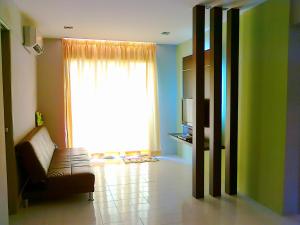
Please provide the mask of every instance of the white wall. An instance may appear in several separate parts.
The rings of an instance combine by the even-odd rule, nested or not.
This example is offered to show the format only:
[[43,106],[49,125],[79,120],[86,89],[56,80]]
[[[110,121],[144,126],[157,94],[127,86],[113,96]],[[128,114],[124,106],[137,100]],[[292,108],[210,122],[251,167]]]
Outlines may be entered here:
[[12,36],[11,50],[12,56],[12,105],[13,113],[14,135],[14,140],[16,145],[28,132],[34,128],[35,124],[35,117],[34,115],[37,108],[37,89],[36,66],[36,58],[29,54],[23,47],[20,43],[19,39]]
[[35,125],[34,114],[37,108],[37,89],[36,66],[36,57],[26,51],[22,44],[22,25],[34,24],[21,13],[11,0],[0,0],[0,19],[9,27],[11,36],[11,65],[12,69],[11,73],[12,87],[12,103],[14,131],[14,140],[16,145]]

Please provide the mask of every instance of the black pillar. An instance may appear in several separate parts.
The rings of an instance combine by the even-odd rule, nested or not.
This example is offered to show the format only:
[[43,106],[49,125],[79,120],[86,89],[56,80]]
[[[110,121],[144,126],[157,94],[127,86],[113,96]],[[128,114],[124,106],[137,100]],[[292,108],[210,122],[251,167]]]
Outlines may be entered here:
[[237,149],[238,127],[238,91],[239,75],[238,77],[239,69],[239,9],[230,9],[227,13],[227,103],[226,138],[226,153],[225,176],[225,192],[231,195],[237,194]]
[[221,111],[222,89],[222,8],[215,7],[210,10],[210,37],[211,59],[211,77],[210,88],[211,92],[210,103],[210,128],[211,132],[209,144],[210,146],[209,179],[209,191],[210,195],[215,196],[221,196]]
[[205,105],[204,98],[204,54],[205,20],[205,6],[197,5],[193,9],[193,73],[195,73],[193,85],[195,85],[193,89],[194,90],[193,97],[194,95],[193,108],[193,149],[192,147],[193,155],[193,196],[196,198],[204,198],[204,121],[204,110]]

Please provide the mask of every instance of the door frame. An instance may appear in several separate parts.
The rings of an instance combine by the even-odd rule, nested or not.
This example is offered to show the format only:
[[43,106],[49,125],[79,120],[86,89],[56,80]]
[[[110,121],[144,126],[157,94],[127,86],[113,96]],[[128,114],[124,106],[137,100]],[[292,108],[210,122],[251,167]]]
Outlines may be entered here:
[[13,134],[13,127],[12,104],[11,79],[11,45],[10,30],[8,26],[0,20],[1,30],[0,34],[1,36],[1,49],[2,71],[3,92],[4,112],[5,134],[6,156],[7,177],[8,201],[9,214],[16,214],[19,204],[18,189],[19,184],[18,183],[17,168],[15,152]]
[[[1,152],[0,159],[0,176],[4,178],[0,184],[0,190],[1,194],[0,199],[1,204],[0,213],[0,223],[3,224],[8,225],[9,223],[8,210],[8,197],[7,192],[8,194],[7,179],[4,179],[7,175],[6,157],[5,142],[5,133],[4,126],[5,128],[4,115],[4,102],[2,86],[2,60],[0,62],[0,116],[0,154]],[[2,27],[0,22],[0,33],[1,33]],[[1,53],[2,51],[0,51],[0,55],[0,59],[2,59]],[[1,50],[1,41],[0,43],[0,50]],[[0,42],[1,40],[1,35],[0,36]]]

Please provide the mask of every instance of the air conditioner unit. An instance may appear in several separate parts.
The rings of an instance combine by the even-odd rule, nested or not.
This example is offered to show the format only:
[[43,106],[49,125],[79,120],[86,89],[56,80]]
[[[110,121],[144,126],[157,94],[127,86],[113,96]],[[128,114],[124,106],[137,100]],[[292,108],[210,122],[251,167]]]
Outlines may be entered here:
[[23,41],[24,41],[23,45],[31,52],[36,55],[38,55],[42,54],[44,50],[43,47],[43,39],[35,27],[29,26],[24,26],[23,29]]

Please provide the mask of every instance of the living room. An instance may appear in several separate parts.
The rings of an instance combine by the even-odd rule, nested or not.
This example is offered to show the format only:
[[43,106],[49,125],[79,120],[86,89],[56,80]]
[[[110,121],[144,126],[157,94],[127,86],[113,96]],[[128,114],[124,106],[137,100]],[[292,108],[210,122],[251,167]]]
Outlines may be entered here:
[[[0,183],[0,224],[156,224],[299,224],[300,200],[299,182],[300,164],[298,134],[300,130],[298,77],[299,33],[300,13],[298,1],[267,0],[215,1],[178,0],[174,1],[68,1],[0,0],[1,48],[1,121],[1,165],[0,176],[5,177]],[[36,49],[25,41],[34,34],[35,40],[42,39],[41,49]]]

